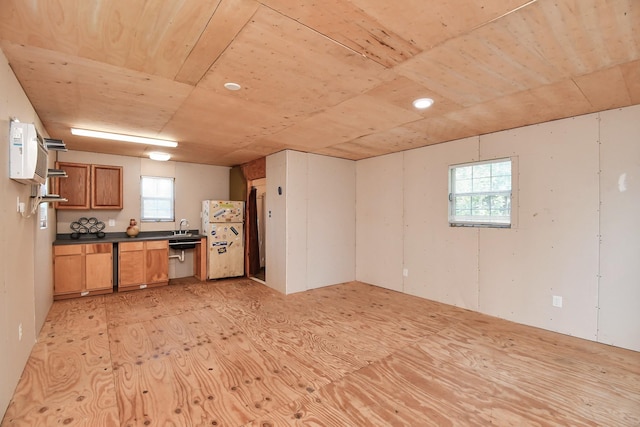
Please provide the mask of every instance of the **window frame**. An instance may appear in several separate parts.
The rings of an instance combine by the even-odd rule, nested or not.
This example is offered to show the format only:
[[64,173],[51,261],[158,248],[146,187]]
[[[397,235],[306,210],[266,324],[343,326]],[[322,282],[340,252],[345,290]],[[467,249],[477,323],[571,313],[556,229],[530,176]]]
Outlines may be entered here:
[[[450,165],[448,169],[448,223],[450,227],[468,227],[491,228],[515,228],[517,221],[516,211],[517,203],[517,194],[516,190],[517,186],[517,157],[502,157],[498,158]],[[499,163],[510,161],[511,171],[511,189],[500,191],[488,191],[464,193],[455,193],[455,171],[460,168],[465,167]],[[454,200],[456,195],[463,194],[471,195],[475,194],[480,195],[506,195],[508,194],[510,207],[509,222],[485,220],[477,221],[473,221],[457,219],[455,213],[455,205]]]
[[[159,176],[141,175],[140,182],[140,222],[175,222],[175,177]],[[170,198],[171,202],[171,218],[165,219],[166,218],[145,217],[144,204],[145,200],[166,200],[168,197],[145,197],[143,189],[143,183],[145,178],[155,179],[162,180],[167,180],[171,182],[172,189],[172,193]]]

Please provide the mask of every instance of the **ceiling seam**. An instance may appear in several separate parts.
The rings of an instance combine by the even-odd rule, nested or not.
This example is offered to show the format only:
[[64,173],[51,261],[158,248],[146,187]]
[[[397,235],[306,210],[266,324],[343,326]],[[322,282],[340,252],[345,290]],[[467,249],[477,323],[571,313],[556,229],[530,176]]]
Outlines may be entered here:
[[[175,110],[171,116],[161,128],[160,132],[164,132],[167,125],[172,121],[176,114],[195,90],[204,77],[215,63],[235,40],[237,36],[246,26],[251,19],[255,16],[256,10],[242,27],[230,41],[222,51],[210,64],[194,85],[189,85],[193,87],[190,92]],[[209,25],[220,5],[225,0],[221,0],[216,7],[216,8],[209,19],[205,28],[200,34],[200,36],[192,48],[187,58],[187,60],[200,40],[204,32]],[[186,62],[186,59],[172,80],[176,81],[175,76],[179,75]]]
[[[182,64],[182,66],[178,69],[173,78],[175,80],[182,70],[189,57],[191,56],[194,50],[200,41],[204,33],[208,27],[211,23],[213,17],[219,8],[221,3],[221,2],[225,0],[221,0],[217,5],[212,13],[203,29],[200,33],[196,41],[191,48],[188,55],[187,55],[185,60]],[[198,81],[194,86],[194,88],[198,84],[202,77]],[[212,66],[210,65],[207,70]]]
[[343,43],[338,41],[323,33],[306,24],[279,11],[270,6],[263,3],[259,3],[264,7],[267,8],[280,15],[288,19],[293,21],[328,40],[335,44],[352,52],[364,58],[372,61],[382,66],[386,69],[390,67],[378,61],[362,52],[359,52]]
[[[256,14],[258,9],[251,15],[251,16],[237,32],[234,36],[225,47],[211,62],[207,67],[204,73],[199,77],[197,81],[193,86],[194,88],[197,87],[207,73],[216,62],[222,56],[235,40],[237,37],[244,29],[249,22]],[[196,46],[202,37],[202,36],[211,23],[212,20],[215,14],[220,7],[220,4],[226,0],[221,0],[216,8],[210,17],[204,29],[200,34],[198,39],[187,56],[187,60],[185,60],[180,68],[174,77],[174,81],[178,74],[179,75],[188,59],[191,55]]]
[[537,2],[539,0],[530,0],[530,1],[499,16],[491,19],[490,20],[471,28],[466,34],[470,33],[476,30],[494,22],[514,13]]

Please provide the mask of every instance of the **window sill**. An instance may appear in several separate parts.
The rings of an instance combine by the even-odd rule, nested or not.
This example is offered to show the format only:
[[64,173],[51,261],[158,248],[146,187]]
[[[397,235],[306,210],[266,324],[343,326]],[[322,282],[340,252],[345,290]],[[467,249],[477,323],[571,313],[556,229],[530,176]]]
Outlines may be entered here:
[[512,224],[503,224],[481,223],[449,223],[450,228],[451,227],[460,227],[483,228],[505,228],[509,229],[512,228]]

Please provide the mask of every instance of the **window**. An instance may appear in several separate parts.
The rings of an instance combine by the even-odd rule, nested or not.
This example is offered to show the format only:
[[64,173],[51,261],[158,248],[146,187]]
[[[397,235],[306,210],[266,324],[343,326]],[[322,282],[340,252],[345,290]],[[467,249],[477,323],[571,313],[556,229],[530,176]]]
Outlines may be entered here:
[[141,221],[145,221],[149,222],[156,221],[174,221],[174,178],[162,177],[157,177],[141,176]]
[[491,161],[451,166],[449,169],[450,175],[449,214],[449,222],[451,226],[470,226],[511,227],[511,217],[512,163],[511,159],[500,159]]

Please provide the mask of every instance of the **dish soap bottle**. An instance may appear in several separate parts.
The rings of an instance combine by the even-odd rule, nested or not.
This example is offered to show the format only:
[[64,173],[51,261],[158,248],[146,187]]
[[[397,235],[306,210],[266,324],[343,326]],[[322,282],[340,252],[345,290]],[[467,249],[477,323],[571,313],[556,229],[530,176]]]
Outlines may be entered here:
[[130,219],[130,223],[126,231],[126,234],[130,237],[136,237],[139,233],[139,228],[135,219]]

